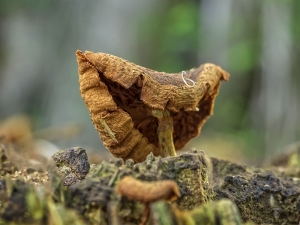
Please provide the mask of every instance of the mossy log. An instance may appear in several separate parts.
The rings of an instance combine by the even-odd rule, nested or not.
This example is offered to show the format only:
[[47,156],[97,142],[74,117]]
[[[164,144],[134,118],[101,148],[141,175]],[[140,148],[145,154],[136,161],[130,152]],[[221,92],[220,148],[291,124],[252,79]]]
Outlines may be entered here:
[[[253,224],[298,224],[300,219],[300,181],[299,176],[288,176],[292,173],[285,173],[283,169],[271,171],[243,166],[226,161],[207,157],[203,151],[192,150],[192,151],[173,157],[160,158],[149,154],[144,162],[135,164],[132,160],[127,160],[124,164],[122,160],[110,161],[104,161],[97,165],[91,165],[88,174],[86,157],[78,157],[78,154],[72,154],[68,159],[69,165],[61,160],[65,154],[61,151],[52,158],[58,161],[58,166],[52,165],[50,172],[50,181],[45,181],[45,171],[36,171],[30,174],[26,172],[10,173],[3,169],[0,174],[7,174],[1,176],[0,195],[0,224],[104,224],[140,224],[144,206],[141,202],[129,200],[116,193],[116,187],[121,179],[127,175],[143,181],[152,181],[171,180],[177,183],[181,196],[175,202],[169,203],[162,201],[151,203],[148,224],[183,224],[240,224],[244,223]],[[76,180],[74,185],[67,186],[64,177],[71,176],[67,173],[75,174],[81,178]],[[84,155],[84,150],[80,148],[80,155]],[[8,164],[4,157],[1,163]],[[73,152],[69,147],[66,152]],[[58,170],[67,167],[63,172]],[[73,148],[76,153],[79,148]],[[159,192],[160,185],[156,188]]]
[[259,224],[265,223],[270,224],[298,224],[300,220],[300,181],[299,177],[293,177],[285,175],[284,170],[273,169],[274,171],[264,169],[250,168],[232,163],[222,160],[212,158],[213,172],[213,183],[214,196],[213,200],[217,200],[226,198],[231,200],[238,206],[243,221],[253,221]]
[[69,189],[71,197],[70,206],[80,211],[83,215],[88,214],[87,205],[99,206],[103,211],[104,214],[108,211],[106,202],[111,201],[116,201],[118,205],[117,215],[109,215],[120,217],[120,221],[139,223],[143,209],[143,205],[138,202],[130,201],[117,195],[114,190],[116,185],[121,178],[128,175],[144,181],[173,180],[178,184],[181,196],[175,203],[180,211],[193,210],[204,205],[209,202],[225,199],[229,199],[236,204],[241,217],[242,221],[252,221],[259,224],[262,223],[280,224],[284,223],[291,224],[298,224],[300,217],[300,180],[296,177],[287,177],[283,174],[273,172],[262,169],[250,168],[219,159],[206,157],[203,151],[194,150],[174,157],[165,157],[167,158],[155,157],[150,154],[144,162],[136,164],[131,160],[127,160],[124,166],[121,160],[114,162],[103,162],[98,165],[91,165],[91,169],[89,173],[82,182],[72,186]]

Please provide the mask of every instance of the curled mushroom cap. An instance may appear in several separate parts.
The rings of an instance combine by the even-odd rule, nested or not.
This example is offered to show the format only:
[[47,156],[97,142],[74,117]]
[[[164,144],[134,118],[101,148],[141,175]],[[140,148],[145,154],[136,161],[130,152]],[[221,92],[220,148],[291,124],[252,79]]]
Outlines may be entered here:
[[157,72],[134,64],[118,57],[104,53],[82,52],[78,50],[76,53],[77,57],[80,88],[81,95],[91,115],[92,120],[104,144],[114,156],[125,159],[132,158],[135,162],[143,161],[151,151],[155,155],[174,155],[173,149],[181,149],[192,138],[198,135],[202,126],[212,113],[215,98],[219,89],[220,81],[229,79],[229,74],[216,65],[208,63],[188,71],[173,74],[162,72]]

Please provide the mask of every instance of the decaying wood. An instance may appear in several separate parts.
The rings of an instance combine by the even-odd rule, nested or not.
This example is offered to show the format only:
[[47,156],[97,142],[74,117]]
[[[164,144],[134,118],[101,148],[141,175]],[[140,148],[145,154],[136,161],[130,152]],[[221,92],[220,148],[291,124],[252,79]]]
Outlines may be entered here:
[[[166,180],[172,180],[177,184],[181,195],[175,202],[178,209],[169,208],[172,212],[159,211],[155,210],[155,216],[166,219],[173,214],[170,224],[185,224],[181,221],[194,221],[194,224],[205,223],[209,218],[210,224],[219,224],[219,221],[237,221],[228,224],[241,224],[241,222],[251,221],[255,224],[298,224],[300,219],[300,177],[289,177],[281,172],[282,170],[273,172],[263,169],[247,167],[219,159],[206,157],[202,151],[192,151],[178,156],[162,158],[149,155],[143,163],[132,164],[130,159],[124,166],[118,161],[114,163],[104,162],[91,168],[90,172],[83,181],[76,186],[72,187],[69,196],[72,201],[71,207],[85,210],[79,213],[87,213],[86,205],[91,204],[92,199],[97,199],[99,207],[112,199],[116,199],[115,187],[122,185],[122,179],[127,176],[134,177],[140,181],[129,182],[125,180],[127,184],[123,186],[122,191],[129,193],[133,200],[122,198],[119,202],[119,212],[120,220],[137,224],[146,220],[149,211],[144,212],[144,205],[137,200],[149,199],[150,193],[145,191],[149,183],[153,182],[153,191],[156,183]],[[225,204],[217,203],[225,199],[229,200]],[[210,165],[212,172],[208,173]],[[113,177],[114,183],[109,182]],[[151,197],[156,195],[152,191]],[[150,224],[157,224],[152,222],[150,218]],[[139,195],[140,190],[144,195]],[[150,203],[150,209],[154,210]],[[118,173],[115,179],[116,170]],[[108,188],[107,184],[112,184]],[[205,213],[209,213],[208,218]]]
[[[192,69],[186,72],[183,78],[183,73],[174,74],[170,74],[163,72],[157,72],[137,65],[112,55],[101,53],[85,52],[77,51],[77,56],[80,90],[83,99],[90,113],[93,122],[104,144],[111,152],[114,156],[126,159],[132,158],[135,162],[142,162],[150,152],[157,156],[164,152],[173,154],[174,150],[168,150],[160,149],[159,138],[157,135],[159,125],[159,121],[153,114],[153,110],[168,111],[172,117],[173,123],[173,127],[172,138],[174,142],[175,149],[180,149],[192,138],[198,135],[202,126],[212,113],[215,98],[219,89],[220,81],[229,79],[229,74],[216,65],[210,64],[206,64],[202,65],[198,68]],[[192,85],[187,85],[186,80],[195,82]],[[169,138],[166,142],[171,142]]]
[[[91,165],[88,174],[84,172],[81,181],[66,187],[63,178],[69,174],[58,173],[53,181],[54,174],[50,172],[51,182],[47,180],[47,171],[33,171],[29,168],[24,171],[17,170],[13,172],[5,168],[8,163],[5,153],[9,149],[7,145],[0,145],[2,155],[0,162],[0,198],[1,202],[0,217],[0,224],[37,224],[99,224],[112,225],[145,223],[151,210],[149,225],[167,224],[171,225],[198,224],[234,224],[238,225],[242,222],[249,224],[293,224],[298,225],[300,218],[300,173],[292,173],[280,167],[271,171],[259,168],[251,168],[215,158],[209,158],[201,151],[194,150],[174,157],[155,157],[151,154],[147,156],[144,162],[135,164],[131,158],[124,165],[122,159]],[[121,197],[116,191],[116,187],[122,184],[122,179],[129,176],[135,178],[135,182],[126,182],[127,188],[124,192],[131,192],[130,196],[141,196],[132,192],[136,187],[156,189],[160,192],[159,187],[153,187],[150,183],[156,184],[168,180],[174,181],[177,185],[181,195],[173,204],[159,201],[147,204],[147,208],[137,200],[129,200],[125,197]],[[72,154],[68,157],[60,157],[61,161],[51,166],[58,167],[70,163],[78,169],[83,169],[79,161],[86,162],[82,154]],[[62,156],[72,152],[66,149],[64,154],[58,153]],[[213,170],[208,174],[210,165]],[[149,200],[143,196],[137,198]],[[298,168],[291,165],[289,169]]]

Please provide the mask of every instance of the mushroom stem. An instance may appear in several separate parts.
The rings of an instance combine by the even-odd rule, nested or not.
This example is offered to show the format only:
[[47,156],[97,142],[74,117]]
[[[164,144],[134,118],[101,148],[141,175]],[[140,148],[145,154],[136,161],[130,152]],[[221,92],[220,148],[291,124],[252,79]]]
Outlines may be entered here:
[[157,132],[158,134],[159,150],[162,157],[171,156],[176,156],[176,153],[173,140],[173,120],[170,114],[170,111],[166,110],[152,110],[152,115],[156,117],[158,120],[158,128]]

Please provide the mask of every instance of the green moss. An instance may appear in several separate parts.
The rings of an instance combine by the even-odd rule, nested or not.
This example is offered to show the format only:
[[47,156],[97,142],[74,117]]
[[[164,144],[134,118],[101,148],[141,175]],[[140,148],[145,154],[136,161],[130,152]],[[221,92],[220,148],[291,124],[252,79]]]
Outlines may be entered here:
[[163,202],[158,202],[153,204],[151,208],[152,210],[152,218],[153,224],[160,225],[169,225],[173,224],[184,225],[196,225],[200,224],[211,225],[238,225],[242,224],[238,210],[234,203],[229,200],[223,200],[216,202],[210,202],[204,205],[197,207],[191,211],[181,212],[175,207],[167,203]]

